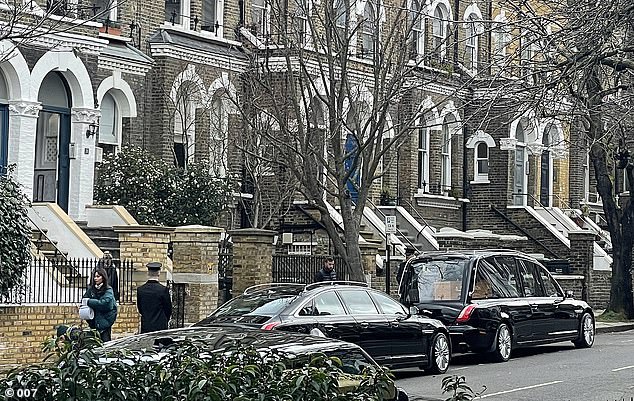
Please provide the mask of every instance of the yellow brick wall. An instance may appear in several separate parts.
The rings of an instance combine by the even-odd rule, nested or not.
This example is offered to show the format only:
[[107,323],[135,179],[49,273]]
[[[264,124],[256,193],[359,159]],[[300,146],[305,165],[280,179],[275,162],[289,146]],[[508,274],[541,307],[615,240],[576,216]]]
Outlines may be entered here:
[[[42,345],[44,341],[55,335],[57,326],[62,324],[67,325],[79,325],[77,305],[39,305],[37,306],[10,306],[0,307],[0,370],[5,370],[20,364],[41,362],[46,355],[42,351]],[[113,327],[113,339],[137,333],[139,322],[139,317],[135,305],[119,305],[118,317]],[[88,326],[84,321],[84,326]]]

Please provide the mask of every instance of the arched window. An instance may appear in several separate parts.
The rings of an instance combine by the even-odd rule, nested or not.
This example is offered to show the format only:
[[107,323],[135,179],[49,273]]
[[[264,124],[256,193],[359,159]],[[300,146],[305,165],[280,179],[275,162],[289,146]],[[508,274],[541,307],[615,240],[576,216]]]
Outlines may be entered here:
[[177,167],[185,167],[186,164],[194,160],[196,123],[195,118],[196,102],[194,96],[198,91],[192,81],[184,82],[179,90],[175,102],[174,119],[174,151]]
[[415,60],[424,54],[424,26],[425,20],[419,0],[412,0],[409,15],[412,34],[411,43],[410,58]]
[[102,148],[104,153],[108,154],[116,152],[120,142],[121,118],[115,98],[107,91],[102,100],[100,106],[101,115],[99,121],[99,126],[98,143],[100,148]]
[[434,57],[437,61],[445,61],[447,54],[448,22],[449,13],[444,4],[440,4],[434,9],[432,28],[432,41],[433,49],[432,49]]
[[[425,126],[418,127],[418,184],[419,192],[428,193],[429,191],[429,129]],[[423,121],[421,125],[425,124]]]
[[526,194],[527,188],[527,183],[526,176],[527,172],[526,165],[528,158],[526,148],[526,141],[524,127],[521,121],[517,126],[515,132],[515,137],[517,141],[515,153],[515,161],[513,183],[513,203],[516,205],[525,205],[527,196]]
[[365,5],[363,15],[363,19],[361,27],[361,57],[367,58],[371,58],[375,51],[376,41],[377,20],[376,16],[377,14],[371,0],[368,0]]
[[9,93],[6,81],[2,72],[0,72],[0,175],[5,173],[5,169],[8,163],[8,138],[9,134],[8,119],[8,115]]
[[487,143],[483,142],[479,142],[475,148],[475,156],[474,165],[475,169],[474,180],[477,181],[488,181],[489,161],[489,149]]

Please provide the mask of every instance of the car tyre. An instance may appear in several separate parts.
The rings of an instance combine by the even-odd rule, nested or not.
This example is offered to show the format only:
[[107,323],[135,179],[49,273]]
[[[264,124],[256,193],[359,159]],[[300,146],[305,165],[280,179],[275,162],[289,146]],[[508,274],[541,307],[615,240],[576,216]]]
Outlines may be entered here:
[[430,366],[429,371],[433,374],[443,374],[448,370],[450,358],[450,343],[447,334],[440,332],[435,335],[431,343],[430,354]]
[[493,359],[498,362],[505,362],[509,360],[511,355],[512,347],[512,335],[511,331],[509,327],[506,323],[502,323],[498,328],[496,333],[495,342],[495,346],[494,350],[492,354]]
[[595,323],[594,319],[590,313],[586,312],[582,315],[580,322],[579,331],[579,336],[577,340],[573,341],[575,347],[580,348],[589,348],[593,345],[595,337]]

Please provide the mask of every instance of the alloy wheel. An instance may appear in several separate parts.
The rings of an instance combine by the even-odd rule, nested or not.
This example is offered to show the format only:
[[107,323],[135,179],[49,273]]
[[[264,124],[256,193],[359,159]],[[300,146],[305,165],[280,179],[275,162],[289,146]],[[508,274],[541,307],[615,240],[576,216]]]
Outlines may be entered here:
[[586,314],[584,318],[583,325],[583,333],[584,339],[586,344],[591,345],[593,344],[594,340],[595,331],[594,330],[594,323],[592,317],[588,314]]
[[504,324],[499,327],[498,334],[497,345],[499,354],[502,360],[508,360],[510,357],[511,349],[512,345],[512,341],[509,329],[507,325]]
[[447,339],[445,335],[438,335],[434,344],[434,351],[433,355],[435,359],[435,363],[438,371],[443,372],[447,370],[448,368],[450,356],[449,345]]

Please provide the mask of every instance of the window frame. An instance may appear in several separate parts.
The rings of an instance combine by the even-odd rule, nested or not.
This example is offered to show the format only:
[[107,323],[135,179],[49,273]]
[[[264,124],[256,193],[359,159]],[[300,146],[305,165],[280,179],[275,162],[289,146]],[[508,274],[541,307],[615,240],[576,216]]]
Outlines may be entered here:
[[450,130],[449,122],[444,120],[441,129],[441,143],[440,156],[441,169],[440,192],[443,194],[448,194],[451,189],[451,167],[452,163],[451,156],[451,140],[452,138]]
[[[418,173],[417,186],[420,193],[429,193],[430,191],[429,179],[430,167],[429,153],[430,135],[430,131],[427,127],[423,126],[418,128],[418,148],[417,146]],[[420,146],[422,141],[424,143],[424,147]]]
[[[487,142],[482,141],[475,144],[474,149],[474,182],[488,182],[489,178],[489,161],[490,155],[489,148]],[[486,150],[486,157],[481,157],[478,152],[482,145]],[[480,162],[486,162],[486,172],[482,172],[480,168]]]
[[[258,30],[253,34],[259,38],[265,38],[270,35],[270,4],[269,0],[251,0],[251,22],[252,26]],[[256,24],[254,17],[256,14],[256,9],[259,10],[258,12],[260,19],[260,25]]]
[[417,60],[423,56],[425,52],[425,22],[426,20],[423,7],[419,0],[411,0],[411,3],[409,11],[409,16],[412,26],[411,25],[412,35],[411,42],[410,59]]
[[[468,18],[465,25],[465,67],[473,72],[477,72],[479,59],[479,36],[477,26],[476,14],[471,14]],[[466,63],[468,59],[469,64]]]
[[[373,0],[367,0],[363,10],[363,17],[359,31],[360,39],[360,44],[361,50],[359,56],[362,58],[368,59],[373,57],[375,49],[377,45],[377,29],[378,17],[377,19],[378,11],[376,6],[373,2]],[[365,49],[366,42],[370,44],[370,49]]]
[[[191,0],[179,0],[180,6],[180,14],[177,14],[175,19],[173,23],[170,21],[171,15],[167,16],[167,6],[166,8],[165,23],[170,24],[174,26],[178,26],[186,30],[190,30],[191,4]],[[167,4],[170,0],[166,0],[165,3]],[[172,1],[175,3],[175,1],[171,0]]]
[[449,26],[449,10],[446,10],[445,4],[439,3],[434,10],[432,20],[432,45],[433,47],[432,51],[437,57],[438,61],[443,62],[447,60],[447,45]]

